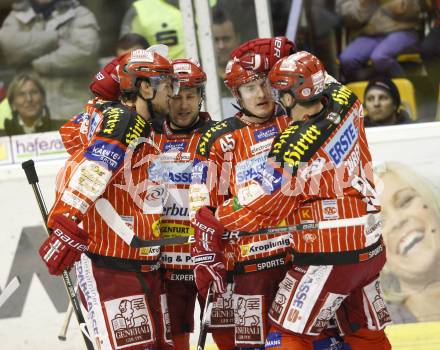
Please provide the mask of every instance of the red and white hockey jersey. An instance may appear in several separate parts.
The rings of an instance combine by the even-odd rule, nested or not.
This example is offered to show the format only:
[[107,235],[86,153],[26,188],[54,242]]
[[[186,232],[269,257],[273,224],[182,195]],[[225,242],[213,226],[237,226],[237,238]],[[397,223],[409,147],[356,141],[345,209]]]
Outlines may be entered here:
[[[276,138],[270,151],[267,165],[260,168],[260,173],[249,186],[248,196],[241,196],[237,193],[217,209],[216,216],[228,230],[254,231],[278,225],[283,219],[288,225],[363,217],[367,214],[381,210],[375,195],[370,154],[363,124],[363,111],[361,103],[347,87],[335,84],[329,88],[327,106],[339,105],[339,112],[335,113],[325,107],[321,112],[302,121],[294,123]],[[294,251],[298,253],[337,252],[351,251],[362,249],[378,241],[380,237],[380,222],[374,222],[370,225],[341,225],[335,228],[308,230],[292,232]]]
[[[244,202],[251,194],[254,180],[266,163],[267,156],[274,138],[288,126],[291,119],[284,115],[275,116],[265,123],[246,123],[239,112],[236,116],[217,123],[205,132],[197,148],[193,181],[190,189],[191,209],[191,215],[194,215],[196,210],[205,204],[215,207],[220,205],[228,198],[234,198],[233,203],[239,198]],[[226,249],[229,256],[233,255],[231,260],[227,256],[228,268],[231,268],[229,260],[240,262],[264,258],[285,253],[290,245],[289,235],[286,231],[286,235],[263,235],[241,238],[231,243]],[[283,222],[281,217],[277,224]]]
[[129,259],[148,260],[158,260],[161,250],[157,247],[152,247],[137,249],[131,247],[115,234],[95,209],[94,204],[97,199],[102,197],[109,201],[125,223],[142,239],[154,239],[153,229],[159,222],[160,214],[148,215],[144,214],[144,204],[160,200],[164,192],[162,187],[148,181],[147,170],[156,152],[147,141],[134,148],[130,147],[138,137],[148,137],[150,133],[150,123],[146,121],[133,110],[117,102],[112,102],[103,112],[102,126],[100,131],[92,133],[90,141],[80,150],[75,151],[67,162],[65,167],[58,177],[56,200],[49,216],[48,224],[50,228],[54,214],[64,214],[78,222],[82,221],[84,230],[88,233],[88,251],[98,255]]

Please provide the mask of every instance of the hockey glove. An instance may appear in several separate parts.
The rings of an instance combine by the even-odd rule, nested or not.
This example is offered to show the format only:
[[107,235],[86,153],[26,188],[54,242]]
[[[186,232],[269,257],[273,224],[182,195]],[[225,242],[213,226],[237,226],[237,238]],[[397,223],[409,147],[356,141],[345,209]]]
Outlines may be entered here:
[[[269,70],[278,60],[295,52],[295,44],[285,37],[275,37],[273,38],[261,38],[248,41],[241,45],[231,53],[230,58],[239,58],[242,63],[242,66],[246,69],[250,69],[261,72]],[[253,53],[255,57],[251,57]],[[249,66],[245,66],[248,62]]]
[[115,101],[119,99],[120,92],[118,72],[117,71],[120,57],[117,57],[110,62],[102,69],[95,75],[89,87],[93,94],[97,97],[106,100]]
[[71,220],[62,215],[57,215],[54,219],[54,223],[52,229],[52,233],[46,240],[39,249],[39,253],[48,268],[50,274],[55,275],[59,275],[66,269],[70,269],[76,261],[80,259],[81,253],[85,251],[87,247],[87,233],[81,229]]
[[195,232],[194,236],[195,240],[191,248],[191,254],[195,265],[194,274],[196,284],[200,295],[204,298],[206,298],[210,284],[213,283],[213,290],[216,295],[221,294],[225,292],[226,288],[226,273],[225,266],[223,262],[223,253],[224,245],[222,241],[222,236],[224,232],[224,228],[215,217],[212,209],[207,207],[202,207],[197,211],[193,222],[195,226]]

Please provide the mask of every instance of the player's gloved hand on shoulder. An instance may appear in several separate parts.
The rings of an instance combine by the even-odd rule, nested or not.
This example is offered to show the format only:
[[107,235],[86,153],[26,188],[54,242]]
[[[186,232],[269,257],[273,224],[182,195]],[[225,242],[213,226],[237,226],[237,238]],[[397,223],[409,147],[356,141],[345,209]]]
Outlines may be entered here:
[[[247,69],[251,69],[256,71],[263,72],[268,70],[280,59],[294,53],[296,49],[295,44],[286,37],[274,37],[272,38],[260,38],[248,41],[242,44],[231,53],[230,58],[238,58],[242,62],[242,66]],[[247,63],[249,67],[245,67]],[[252,59],[252,52],[254,56]]]
[[215,294],[221,294],[225,292],[226,288],[226,272],[223,260],[223,254],[224,244],[222,241],[222,236],[224,232],[224,226],[215,218],[213,208],[203,207],[196,212],[193,222],[195,226],[195,233],[194,235],[195,241],[192,245],[191,252],[195,266],[194,273],[196,285],[200,295],[204,298],[206,298],[210,283],[213,282],[213,290]]
[[51,235],[47,238],[40,248],[39,253],[48,268],[50,274],[55,275],[59,275],[66,269],[70,269],[76,261],[80,260],[80,255],[87,249],[87,233],[77,226],[73,221],[62,215],[56,215],[55,217]]

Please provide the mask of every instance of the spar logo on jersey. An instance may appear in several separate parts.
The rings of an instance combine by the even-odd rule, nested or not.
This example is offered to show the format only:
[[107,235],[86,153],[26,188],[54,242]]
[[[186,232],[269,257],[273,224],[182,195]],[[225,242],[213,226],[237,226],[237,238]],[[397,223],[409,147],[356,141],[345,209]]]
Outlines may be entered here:
[[179,151],[181,152],[185,150],[187,143],[188,142],[178,141],[176,142],[168,142],[164,144],[164,152],[175,151]]
[[277,126],[275,125],[274,125],[270,127],[262,130],[258,130],[254,132],[254,137],[257,142],[260,142],[270,138],[272,138],[279,133],[279,130]]
[[109,170],[115,171],[123,160],[124,155],[124,151],[118,146],[101,140],[96,140],[93,144],[88,147],[84,155],[88,159],[94,161],[103,162],[108,165]]
[[264,153],[240,162],[236,165],[236,183],[239,185],[251,180],[255,179],[261,176],[260,173],[264,170],[267,157],[267,153]]
[[355,144],[358,138],[358,132],[356,127],[354,123],[354,116],[357,111],[353,111],[334,136],[329,143],[325,146],[325,150],[335,165],[339,166],[349,153]]

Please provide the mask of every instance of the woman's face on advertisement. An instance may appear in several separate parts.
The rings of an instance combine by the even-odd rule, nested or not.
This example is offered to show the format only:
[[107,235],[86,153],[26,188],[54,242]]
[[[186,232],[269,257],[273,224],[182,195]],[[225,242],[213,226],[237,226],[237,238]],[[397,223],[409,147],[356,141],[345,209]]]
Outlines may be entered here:
[[410,184],[392,172],[388,172],[381,177],[384,183],[384,189],[380,196],[382,205],[384,222],[383,233],[387,250],[388,265],[391,271],[400,277],[408,279],[420,279],[422,273],[426,277],[433,274],[440,264],[439,255],[440,246],[439,241],[440,218],[435,214],[432,204],[426,199],[421,197]]

